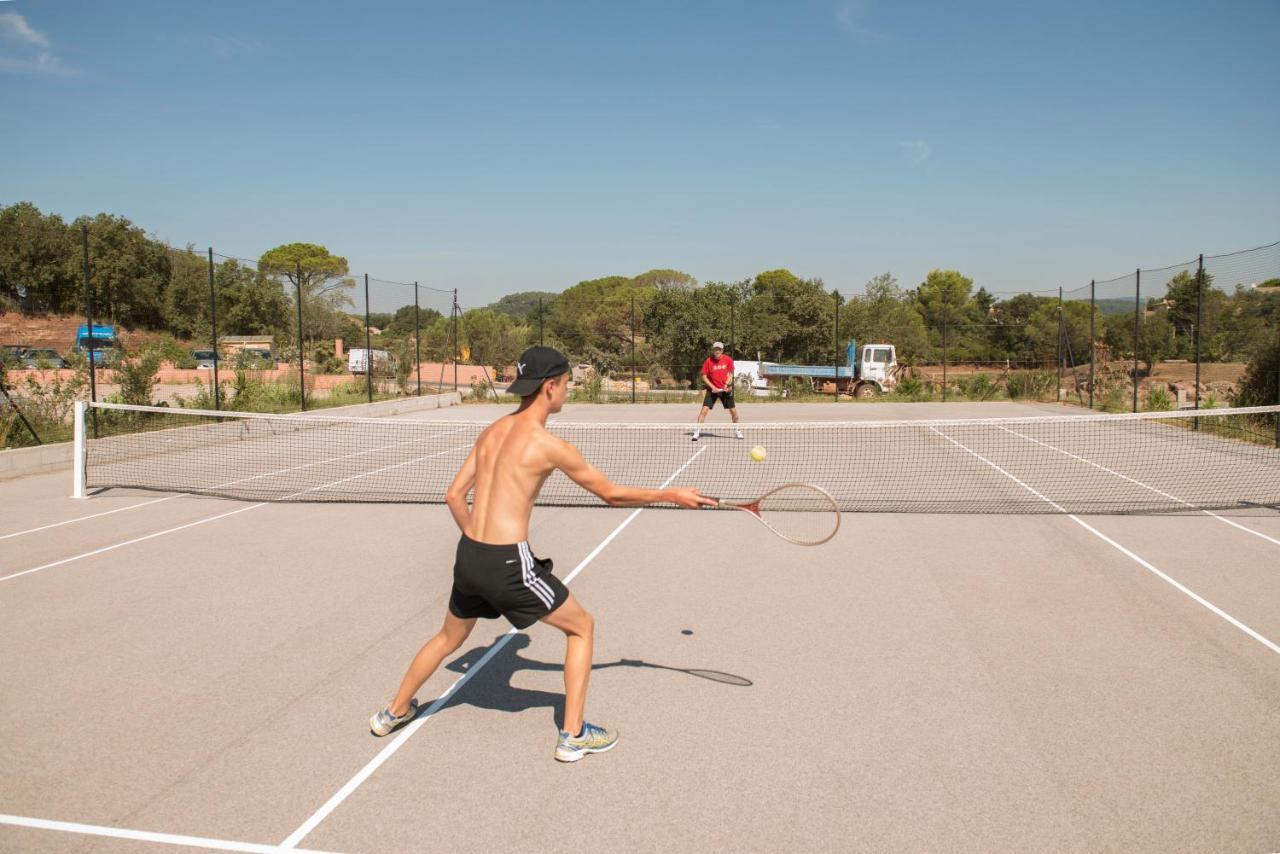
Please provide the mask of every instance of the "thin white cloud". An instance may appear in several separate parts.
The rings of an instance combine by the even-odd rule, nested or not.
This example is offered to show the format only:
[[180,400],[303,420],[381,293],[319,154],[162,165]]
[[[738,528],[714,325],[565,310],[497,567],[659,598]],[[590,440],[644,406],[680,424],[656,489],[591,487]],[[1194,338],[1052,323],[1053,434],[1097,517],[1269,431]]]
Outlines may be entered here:
[[887,37],[882,33],[872,29],[866,25],[870,5],[869,0],[846,0],[837,8],[836,17],[841,27],[856,38],[866,42],[883,40]]
[[920,163],[926,160],[931,156],[932,152],[931,146],[925,140],[908,140],[900,143],[900,146],[912,163]]
[[22,15],[16,12],[0,13],[0,31],[6,39],[46,49],[50,48],[50,44],[46,36],[31,27]]
[[16,43],[17,55],[0,55],[0,72],[68,77],[78,75],[79,71],[64,64],[53,51],[51,42],[45,35],[31,26],[22,15],[16,12],[0,13],[0,38],[7,42]]
[[212,52],[219,57],[224,57],[261,52],[265,47],[265,43],[260,39],[251,37],[235,36],[223,36],[211,35],[209,39],[209,45]]

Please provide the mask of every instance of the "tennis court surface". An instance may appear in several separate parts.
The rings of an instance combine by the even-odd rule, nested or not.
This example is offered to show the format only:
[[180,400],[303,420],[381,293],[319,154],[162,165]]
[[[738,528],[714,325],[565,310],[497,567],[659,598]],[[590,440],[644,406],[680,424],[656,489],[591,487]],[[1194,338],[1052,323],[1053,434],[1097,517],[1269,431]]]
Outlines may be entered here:
[[447,604],[457,530],[438,497],[482,423],[510,410],[482,405],[431,410],[392,420],[216,419],[102,409],[88,417],[84,499],[72,499],[72,471],[0,483],[0,766],[0,851],[310,850],[355,852],[437,850],[1277,850],[1280,841],[1280,451],[1274,447],[1275,410],[1200,417],[1097,418],[1052,405],[998,404],[764,404],[745,407],[742,442],[717,412],[694,444],[687,406],[570,406],[551,422],[610,474],[655,486],[668,481],[739,499],[789,479],[826,486],[846,510],[836,538],[807,550],[779,540],[743,513],[595,507],[567,483],[548,481],[548,504],[535,509],[529,541],[597,619],[587,718],[622,730],[618,749],[568,766],[553,761],[565,642],[557,630],[481,620],[465,647],[418,694],[428,712],[384,740],[368,733],[367,717],[388,701],[413,653],[437,629]]

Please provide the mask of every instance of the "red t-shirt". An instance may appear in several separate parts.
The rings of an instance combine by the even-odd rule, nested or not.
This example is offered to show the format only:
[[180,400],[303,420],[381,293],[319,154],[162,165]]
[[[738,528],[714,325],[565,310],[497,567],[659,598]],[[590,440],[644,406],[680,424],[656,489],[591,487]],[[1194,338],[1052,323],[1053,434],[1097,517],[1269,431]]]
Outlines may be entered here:
[[734,367],[732,359],[726,355],[722,355],[718,360],[709,357],[704,363],[701,370],[701,374],[709,378],[712,385],[718,390],[731,390]]

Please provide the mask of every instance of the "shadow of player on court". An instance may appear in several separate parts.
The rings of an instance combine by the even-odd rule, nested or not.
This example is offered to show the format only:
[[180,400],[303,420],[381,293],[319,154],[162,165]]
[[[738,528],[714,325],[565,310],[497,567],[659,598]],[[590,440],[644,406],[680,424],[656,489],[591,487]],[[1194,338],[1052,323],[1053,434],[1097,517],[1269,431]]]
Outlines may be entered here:
[[[461,705],[512,713],[541,708],[551,709],[557,727],[563,723],[563,690],[554,692],[516,687],[512,682],[519,671],[563,672],[563,664],[538,661],[521,655],[519,651],[528,647],[531,641],[528,635],[516,632],[484,665],[457,694],[450,697],[440,711]],[[698,668],[679,668],[633,659],[621,659],[613,662],[597,662],[592,665],[593,672],[608,668],[623,667],[663,670],[736,687],[750,687],[754,682],[743,677],[718,671]],[[494,647],[490,646],[474,648],[446,665],[446,669],[459,674],[466,674]],[[493,644],[501,643],[504,636],[498,636]]]

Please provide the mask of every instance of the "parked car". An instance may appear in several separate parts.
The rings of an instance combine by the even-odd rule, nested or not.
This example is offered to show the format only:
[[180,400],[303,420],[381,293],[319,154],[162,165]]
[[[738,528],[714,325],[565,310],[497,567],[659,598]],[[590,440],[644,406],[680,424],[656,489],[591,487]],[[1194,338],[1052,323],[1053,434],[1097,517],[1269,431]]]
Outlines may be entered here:
[[191,354],[197,363],[196,368],[210,370],[214,368],[215,362],[224,362],[214,350],[205,349],[203,350],[192,350]]
[[7,344],[5,345],[0,345],[0,362],[7,366],[16,368],[21,366],[21,359],[30,348],[25,345],[17,345]]
[[26,349],[21,358],[21,363],[24,368],[33,369],[60,369],[68,367],[68,362],[53,349]]
[[258,348],[245,348],[237,354],[235,361],[236,367],[241,368],[261,370],[271,369],[276,366],[275,360],[269,350]]

